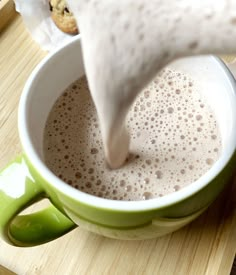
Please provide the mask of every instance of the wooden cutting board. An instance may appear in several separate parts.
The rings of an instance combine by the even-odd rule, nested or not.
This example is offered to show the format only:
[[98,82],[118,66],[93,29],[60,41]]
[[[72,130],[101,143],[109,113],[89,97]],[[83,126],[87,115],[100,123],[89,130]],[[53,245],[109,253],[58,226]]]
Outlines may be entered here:
[[[63,275],[86,274],[151,274],[170,275],[175,274],[188,275],[192,274],[201,275],[205,274],[220,275],[229,275],[232,265],[236,250],[236,180],[200,218],[181,230],[158,239],[143,241],[119,241],[106,238],[78,229],[57,240],[41,246],[30,248],[20,248],[11,246],[0,240],[0,264],[19,274],[29,275],[36,274],[44,275],[51,274]],[[16,155],[21,149],[17,132],[17,106],[22,89],[28,77],[37,63],[46,55],[32,39],[24,27],[20,17],[16,16],[9,26],[0,35],[0,149],[0,167],[2,167]]]

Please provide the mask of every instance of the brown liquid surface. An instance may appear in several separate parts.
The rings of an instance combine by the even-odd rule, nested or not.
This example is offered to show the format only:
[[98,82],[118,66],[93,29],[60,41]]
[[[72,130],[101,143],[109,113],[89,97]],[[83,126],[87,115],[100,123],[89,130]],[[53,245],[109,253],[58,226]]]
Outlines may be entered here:
[[196,83],[186,75],[167,69],[159,74],[155,79],[140,95],[135,102],[127,118],[127,123],[131,138],[131,150],[130,155],[123,167],[116,170],[110,170],[105,163],[101,135],[96,111],[90,95],[85,77],[81,78],[70,86],[56,102],[50,113],[46,124],[44,136],[44,153],[46,164],[56,175],[69,184],[82,191],[97,196],[117,200],[141,200],[159,197],[177,191],[193,182],[207,172],[219,157],[221,150],[221,138],[214,114],[206,104],[200,94]]

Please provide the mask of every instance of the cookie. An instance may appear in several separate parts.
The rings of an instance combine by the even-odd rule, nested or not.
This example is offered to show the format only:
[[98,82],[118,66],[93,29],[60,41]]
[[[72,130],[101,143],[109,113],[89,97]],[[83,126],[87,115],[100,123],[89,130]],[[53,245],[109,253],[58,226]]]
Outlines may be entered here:
[[51,13],[51,17],[54,22],[59,29],[64,32],[70,34],[78,34],[79,31],[78,30],[77,24],[72,12],[71,12],[66,4],[66,0],[49,0],[49,4]]

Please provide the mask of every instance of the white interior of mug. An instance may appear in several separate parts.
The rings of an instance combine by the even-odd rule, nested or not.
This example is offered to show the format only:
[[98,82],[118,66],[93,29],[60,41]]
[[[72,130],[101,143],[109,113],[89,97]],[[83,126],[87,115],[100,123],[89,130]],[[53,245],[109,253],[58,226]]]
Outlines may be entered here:
[[55,101],[68,86],[84,74],[83,63],[81,53],[80,39],[79,36],[53,54],[48,55],[35,69],[26,83],[20,102],[18,118],[19,132],[23,148],[33,165],[47,181],[58,189],[72,197],[99,207],[103,207],[115,209],[134,210],[162,207],[176,202],[196,192],[212,180],[227,163],[236,149],[236,89],[234,79],[222,62],[213,56],[206,56],[187,58],[179,60],[169,65],[169,67],[186,73],[201,85],[201,90],[207,102],[213,110],[216,116],[219,126],[222,138],[222,143],[223,147],[220,159],[214,164],[210,170],[195,182],[177,192],[158,198],[145,201],[133,201],[129,202],[123,201],[114,201],[100,198],[89,195],[75,189],[66,184],[54,175],[43,163],[43,132],[47,117]]

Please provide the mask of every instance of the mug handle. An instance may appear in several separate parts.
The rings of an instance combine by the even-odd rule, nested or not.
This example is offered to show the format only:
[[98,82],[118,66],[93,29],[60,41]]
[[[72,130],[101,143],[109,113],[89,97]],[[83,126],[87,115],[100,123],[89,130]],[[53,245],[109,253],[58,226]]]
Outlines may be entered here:
[[18,157],[2,171],[0,173],[0,236],[7,242],[12,245],[26,247],[39,245],[55,239],[67,233],[76,227],[77,227],[70,219],[60,212],[57,208],[52,205],[44,209],[34,213],[25,215],[19,215],[19,213],[34,203],[47,197],[41,186],[32,176],[29,171],[29,169],[23,155]]

